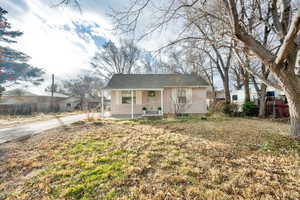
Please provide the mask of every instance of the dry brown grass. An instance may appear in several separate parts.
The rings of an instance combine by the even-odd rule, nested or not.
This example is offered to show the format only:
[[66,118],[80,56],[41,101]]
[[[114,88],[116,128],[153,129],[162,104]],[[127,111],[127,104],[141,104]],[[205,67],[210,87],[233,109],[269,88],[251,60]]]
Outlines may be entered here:
[[266,121],[235,118],[211,118],[206,121],[195,119],[156,121],[131,121],[81,124],[72,127],[67,131],[56,130],[21,143],[14,143],[6,144],[0,147],[0,193],[4,199],[155,199],[279,199],[300,199],[300,166],[299,162],[300,144],[286,137],[289,125],[282,123],[277,123]]

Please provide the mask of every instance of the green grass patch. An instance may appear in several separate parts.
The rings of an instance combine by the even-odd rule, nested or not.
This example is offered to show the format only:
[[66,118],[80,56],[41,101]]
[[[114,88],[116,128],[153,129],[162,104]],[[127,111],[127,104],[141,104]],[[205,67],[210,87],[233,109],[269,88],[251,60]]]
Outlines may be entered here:
[[167,124],[186,123],[196,123],[208,121],[225,121],[232,120],[232,118],[225,116],[221,117],[217,116],[211,116],[207,117],[203,116],[182,116],[184,117],[170,118],[163,118],[143,119],[139,119],[125,120],[118,122],[121,124],[130,125],[134,126],[135,125],[160,125]]
[[[77,143],[70,145],[70,149],[57,157],[62,160],[53,163],[48,168],[32,179],[26,184],[30,191],[35,188],[43,188],[42,192],[47,191],[47,195],[54,199],[62,198],[67,199],[96,199],[100,197],[104,199],[112,199],[117,194],[118,184],[121,181],[126,177],[125,170],[123,170],[127,167],[126,158],[128,153],[121,149],[115,149],[110,142],[88,138]],[[113,186],[114,190],[110,190]]]
[[268,151],[275,152],[294,151],[298,153],[300,153],[300,141],[295,140],[295,139],[277,134],[268,134],[265,139],[263,144],[260,145],[260,149],[261,151],[270,152]]

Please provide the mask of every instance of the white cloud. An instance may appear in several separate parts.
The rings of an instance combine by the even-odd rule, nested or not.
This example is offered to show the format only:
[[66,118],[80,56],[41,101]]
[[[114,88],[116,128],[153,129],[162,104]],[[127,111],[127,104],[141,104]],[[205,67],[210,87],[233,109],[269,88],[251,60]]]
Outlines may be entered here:
[[[82,8],[83,12],[81,15],[78,11],[67,8],[54,8],[50,6],[56,0],[3,0],[2,5],[9,13],[9,20],[12,24],[13,28],[23,31],[25,33],[14,47],[24,52],[32,57],[30,64],[45,69],[49,74],[53,73],[64,78],[72,77],[81,70],[89,68],[89,63],[90,59],[98,49],[94,36],[101,37],[112,40],[117,43],[120,36],[114,34],[110,31],[112,28],[110,20],[106,15],[106,12],[109,12],[109,7],[113,7],[118,9],[124,6],[128,6],[128,0],[112,0],[108,1],[90,0],[82,1]],[[176,36],[170,28],[161,33],[157,32],[150,37],[140,42],[139,46],[148,50],[156,50],[164,44],[166,44]],[[139,24],[141,30],[145,28],[144,26],[153,20],[149,11],[142,21],[146,24]],[[78,30],[79,26],[86,27],[90,27],[90,34]]]
[[[90,27],[92,35],[104,37],[108,39],[114,39],[113,35],[108,31],[110,28],[110,24],[100,15],[96,15],[92,13],[85,12],[81,14],[79,12],[65,8],[51,8],[49,3],[42,0],[33,0],[23,1],[26,2],[27,8],[23,14],[19,15],[21,7],[15,6],[19,2],[13,2],[10,0],[5,0],[4,7],[9,11],[9,19],[12,23],[13,28],[23,31],[24,35],[19,39],[17,44],[14,45],[15,48],[24,52],[32,57],[30,64],[44,69],[49,73],[53,73],[66,78],[77,73],[80,69],[89,67],[89,60],[98,49],[94,40],[89,33],[79,33],[75,26]],[[100,27],[96,26],[97,23]]]

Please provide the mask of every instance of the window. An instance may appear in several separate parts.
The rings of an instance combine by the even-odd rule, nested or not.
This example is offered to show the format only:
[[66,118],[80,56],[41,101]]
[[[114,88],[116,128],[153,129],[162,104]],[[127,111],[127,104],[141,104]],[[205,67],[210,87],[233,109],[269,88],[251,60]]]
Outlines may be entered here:
[[[122,97],[122,104],[131,104],[132,100],[131,102],[131,91],[122,91],[121,95]],[[133,95],[133,102],[135,105],[136,101],[136,93],[134,90]]]
[[187,93],[186,89],[178,89],[177,92],[177,102],[181,104],[186,104],[187,102]]
[[273,91],[268,91],[267,93],[267,97],[274,97],[275,96],[275,92]]
[[148,97],[155,97],[156,93],[155,95],[155,91],[148,91]]
[[234,101],[238,100],[238,95],[232,95],[232,100]]

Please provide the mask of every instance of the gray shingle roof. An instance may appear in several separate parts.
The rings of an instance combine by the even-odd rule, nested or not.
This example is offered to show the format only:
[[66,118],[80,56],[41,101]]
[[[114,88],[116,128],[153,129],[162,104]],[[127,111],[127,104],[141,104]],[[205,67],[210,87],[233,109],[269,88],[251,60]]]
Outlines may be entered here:
[[204,86],[208,86],[208,83],[203,79],[199,77],[191,75],[173,74],[115,74],[110,80],[105,88],[106,89],[152,89],[156,88],[177,87],[189,87],[193,86],[195,87]]
[[27,91],[23,89],[14,89],[12,90],[4,91],[3,94],[3,96],[23,96],[21,97],[30,96],[32,97],[33,96],[37,96],[37,95],[31,92]]
[[[27,97],[42,96],[47,97],[51,97],[51,92],[47,92],[41,91],[37,93],[35,92],[30,92],[24,89],[20,89],[19,88],[15,89],[6,91],[3,92],[3,96],[14,96]],[[69,97],[65,95],[60,93],[54,93],[53,96],[56,97],[66,98]]]

